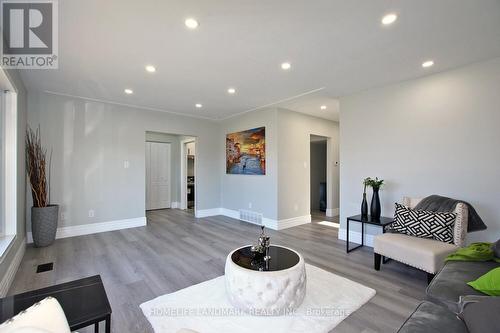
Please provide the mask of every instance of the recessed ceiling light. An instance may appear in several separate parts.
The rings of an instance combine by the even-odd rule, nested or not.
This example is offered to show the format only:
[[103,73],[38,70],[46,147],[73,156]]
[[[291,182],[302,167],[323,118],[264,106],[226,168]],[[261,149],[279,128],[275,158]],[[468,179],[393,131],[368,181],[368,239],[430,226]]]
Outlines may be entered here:
[[230,94],[235,94],[236,93],[236,89],[234,88],[228,88],[227,92]]
[[128,95],[133,94],[133,90],[128,88],[126,89],[124,89],[125,94],[130,94]]
[[391,13],[384,16],[381,21],[383,25],[389,25],[393,23],[397,20],[397,15],[393,13]]
[[190,29],[196,29],[199,25],[198,21],[197,21],[193,18],[189,18],[185,20],[185,25]]
[[156,72],[156,68],[152,65],[147,65],[145,68],[147,72],[153,73]]
[[198,108],[202,108],[203,106],[203,105],[198,103],[194,105],[196,106],[194,107]]
[[434,61],[430,60],[427,60],[429,61],[424,61],[426,62],[422,63],[422,67],[425,68],[426,68],[430,67],[434,65]]
[[323,105],[319,108],[322,110],[326,110],[327,108],[327,106],[325,105]]
[[291,68],[291,64],[289,62],[285,62],[281,64],[281,68],[284,70],[289,70]]

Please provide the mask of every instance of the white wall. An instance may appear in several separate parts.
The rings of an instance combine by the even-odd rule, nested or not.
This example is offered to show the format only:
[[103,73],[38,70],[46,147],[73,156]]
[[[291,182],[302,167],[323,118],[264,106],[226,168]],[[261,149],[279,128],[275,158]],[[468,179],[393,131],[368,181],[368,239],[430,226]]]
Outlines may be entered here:
[[[222,207],[227,209],[236,210],[243,209],[255,211],[263,214],[265,218],[276,220],[278,219],[278,189],[277,185],[278,180],[277,169],[278,171],[277,130],[277,109],[266,109],[248,113],[225,120],[220,124],[220,130],[218,134],[220,145],[220,157],[221,161],[220,168],[222,186]],[[226,134],[255,128],[266,126],[266,175],[240,175],[226,174],[225,161],[225,144]],[[251,208],[248,207],[251,202]]]
[[[394,203],[406,195],[419,197],[434,194],[438,194],[468,201],[473,205],[488,226],[488,231],[469,234],[469,241],[480,240],[492,241],[500,238],[500,212],[499,208],[500,162],[499,146],[500,142],[500,57],[490,61],[405,82],[371,90],[340,99],[341,185],[341,231],[338,237],[345,238],[345,220],[347,216],[359,213],[362,193],[362,180],[367,176],[384,178],[387,184],[381,192],[382,209],[383,215],[392,216]],[[370,234],[377,231],[370,229]]]
[[338,160],[339,126],[337,122],[330,121],[283,109],[278,109],[278,131],[279,135],[278,146],[278,154],[279,158],[278,165],[278,215],[280,220],[308,216],[310,215],[310,135],[316,135],[330,138],[327,144],[327,149],[329,157],[327,163],[327,210],[335,210],[339,203],[339,168],[334,164]]
[[[197,137],[197,206],[198,216],[214,215],[229,210],[247,209],[261,213],[274,224],[284,219],[287,226],[305,222],[304,217],[310,217],[310,135],[314,134],[332,138],[328,146],[331,183],[328,193],[330,211],[338,207],[338,169],[333,165],[338,159],[338,123],[329,121],[282,109],[267,109],[244,114],[219,122],[180,116],[40,92],[29,93],[29,124],[34,127],[40,123],[44,145],[53,149],[51,202],[61,204],[61,212],[65,218],[60,220],[60,227],[85,225],[102,222],[139,218],[145,216],[145,144],[147,131],[179,135],[183,134]],[[225,137],[227,133],[261,127],[266,126],[266,176],[225,175]],[[96,216],[88,217],[89,210],[94,210]],[[130,168],[124,169],[124,161],[129,161]]]
[[[59,203],[66,218],[60,221],[60,226],[73,226],[141,217],[145,217],[145,131],[198,136],[197,155],[199,179],[197,185],[197,209],[208,209],[220,206],[220,178],[212,176],[219,173],[220,162],[213,156],[220,156],[218,141],[218,124],[210,121],[158,112],[38,92],[30,92],[28,121],[31,126],[41,126],[42,139],[44,146],[53,148],[51,196],[52,203]],[[88,214],[89,209],[95,209],[95,216],[89,219]],[[124,161],[130,161],[129,169],[124,169]],[[32,205],[29,201],[27,209]]]
[[[266,218],[282,222],[289,226],[306,222],[310,214],[310,134],[332,138],[328,148],[330,152],[331,179],[329,193],[329,208],[333,210],[338,207],[339,183],[338,168],[334,166],[334,161],[338,161],[338,123],[283,109],[268,109],[248,113],[222,121],[220,137],[221,143],[225,143],[225,134],[262,126],[266,127],[266,176],[232,175],[225,174],[225,167],[222,165],[222,207],[231,210],[246,209],[261,213]],[[225,155],[221,158],[225,162]]]

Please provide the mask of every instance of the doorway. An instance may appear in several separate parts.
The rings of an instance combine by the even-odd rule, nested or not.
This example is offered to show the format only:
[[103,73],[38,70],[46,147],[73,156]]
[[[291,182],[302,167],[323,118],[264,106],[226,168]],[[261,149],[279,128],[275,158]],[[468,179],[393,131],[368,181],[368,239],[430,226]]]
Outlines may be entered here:
[[146,210],[153,210],[171,208],[172,204],[171,197],[172,186],[171,181],[171,144],[163,142],[156,142],[146,141]]
[[335,228],[339,228],[339,211],[338,206],[339,202],[338,197],[339,190],[338,173],[338,161],[334,160],[335,147],[332,138],[323,136],[314,135],[310,135],[310,197],[311,221],[330,226]]
[[[194,214],[194,210],[196,206],[196,193],[195,189],[197,184],[196,173],[196,137],[179,134],[166,133],[150,131],[145,131],[145,178],[145,208],[148,212],[150,210],[173,209],[188,209],[188,191],[189,193],[189,208],[194,208],[189,212]],[[166,211],[158,213],[166,214]]]
[[[196,177],[197,169],[196,156],[197,138],[193,136],[178,134],[166,133],[150,131],[145,131],[145,168],[146,172],[145,187],[145,206],[146,210],[178,209],[188,210],[188,213],[194,214],[197,200],[196,193],[198,181]],[[164,211],[157,214],[164,214],[168,211]],[[176,214],[174,211],[170,211],[171,214]]]
[[196,202],[197,182],[196,171],[197,167],[196,138],[192,137],[188,137],[181,141],[181,197],[180,208],[192,211],[196,211]]
[[311,135],[310,146],[310,201],[311,215],[313,218],[325,219],[328,206],[327,208],[327,162],[328,158],[327,149],[327,137]]

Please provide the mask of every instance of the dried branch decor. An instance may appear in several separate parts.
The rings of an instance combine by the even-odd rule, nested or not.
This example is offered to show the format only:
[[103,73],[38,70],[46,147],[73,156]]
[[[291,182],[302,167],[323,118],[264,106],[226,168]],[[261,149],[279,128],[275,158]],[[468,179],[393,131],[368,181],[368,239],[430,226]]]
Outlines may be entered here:
[[47,151],[42,147],[41,143],[40,128],[35,131],[28,127],[26,135],[26,169],[30,184],[34,207],[46,207],[49,205],[50,197],[50,179],[51,155],[50,153],[48,168],[49,173],[47,175]]

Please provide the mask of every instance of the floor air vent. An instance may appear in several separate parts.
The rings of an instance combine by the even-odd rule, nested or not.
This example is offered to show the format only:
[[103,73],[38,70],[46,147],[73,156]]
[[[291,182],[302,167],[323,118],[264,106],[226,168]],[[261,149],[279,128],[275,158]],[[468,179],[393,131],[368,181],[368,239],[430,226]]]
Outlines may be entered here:
[[37,271],[35,272],[40,273],[45,272],[53,270],[53,262],[51,262],[49,263],[41,264],[37,266]]
[[255,224],[262,225],[262,218],[263,218],[262,214],[256,212],[245,210],[239,210],[239,219],[247,222]]

